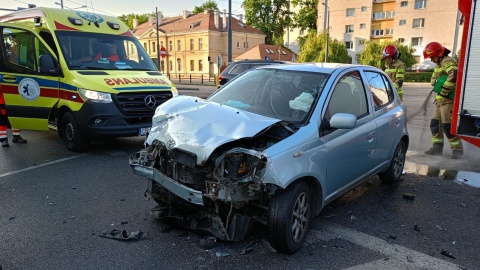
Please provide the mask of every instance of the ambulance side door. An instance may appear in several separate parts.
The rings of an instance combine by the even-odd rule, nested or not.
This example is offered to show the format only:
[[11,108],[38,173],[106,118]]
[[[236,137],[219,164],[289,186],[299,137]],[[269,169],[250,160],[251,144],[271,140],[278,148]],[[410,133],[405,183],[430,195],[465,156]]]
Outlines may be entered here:
[[4,94],[8,118],[12,127],[21,129],[44,130],[48,130],[48,121],[51,116],[54,107],[57,103],[59,99],[59,78],[58,61],[51,49],[36,32],[31,31],[27,28],[8,23],[0,23],[0,88]]

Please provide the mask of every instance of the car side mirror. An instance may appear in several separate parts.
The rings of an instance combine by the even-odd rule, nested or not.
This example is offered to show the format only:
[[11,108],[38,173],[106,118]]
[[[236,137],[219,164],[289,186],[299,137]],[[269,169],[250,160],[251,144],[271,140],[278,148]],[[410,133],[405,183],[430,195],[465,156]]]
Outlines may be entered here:
[[332,116],[332,117],[329,122],[329,124],[330,128],[339,129],[353,129],[356,125],[357,121],[356,116],[352,114],[342,113],[337,113]]
[[48,55],[40,55],[39,58],[39,68],[41,73],[55,73],[58,71],[55,69],[54,62],[52,56]]

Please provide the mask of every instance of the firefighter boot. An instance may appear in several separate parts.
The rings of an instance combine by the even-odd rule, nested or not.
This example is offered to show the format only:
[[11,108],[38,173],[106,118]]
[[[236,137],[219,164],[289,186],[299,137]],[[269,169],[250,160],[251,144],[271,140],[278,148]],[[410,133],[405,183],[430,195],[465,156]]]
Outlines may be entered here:
[[443,144],[433,144],[433,146],[428,150],[424,152],[425,154],[430,155],[442,155],[443,151]]
[[12,142],[15,143],[27,143],[27,140],[23,138],[19,135],[14,135],[16,136],[13,136]]
[[463,150],[453,150],[452,152],[451,159],[460,159],[463,155]]
[[6,139],[1,139],[0,142],[3,148],[4,147],[9,147],[8,139],[4,138]]

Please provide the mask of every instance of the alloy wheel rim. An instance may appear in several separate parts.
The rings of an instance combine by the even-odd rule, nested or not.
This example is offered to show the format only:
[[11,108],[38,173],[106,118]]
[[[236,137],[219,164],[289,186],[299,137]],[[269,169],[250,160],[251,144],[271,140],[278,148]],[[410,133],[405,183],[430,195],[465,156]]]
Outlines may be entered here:
[[309,218],[309,195],[305,192],[303,192],[298,196],[294,206],[292,218],[292,236],[294,241],[298,243],[304,238],[308,226]]

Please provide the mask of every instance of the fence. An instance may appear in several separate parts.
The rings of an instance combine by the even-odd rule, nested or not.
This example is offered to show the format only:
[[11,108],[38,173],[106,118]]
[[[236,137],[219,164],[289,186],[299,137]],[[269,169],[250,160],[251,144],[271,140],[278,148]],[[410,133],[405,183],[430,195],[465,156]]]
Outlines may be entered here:
[[210,85],[215,85],[217,76],[216,74],[210,75],[199,73],[192,73],[188,74],[182,73],[167,73],[165,74],[173,83],[182,84],[189,84]]

